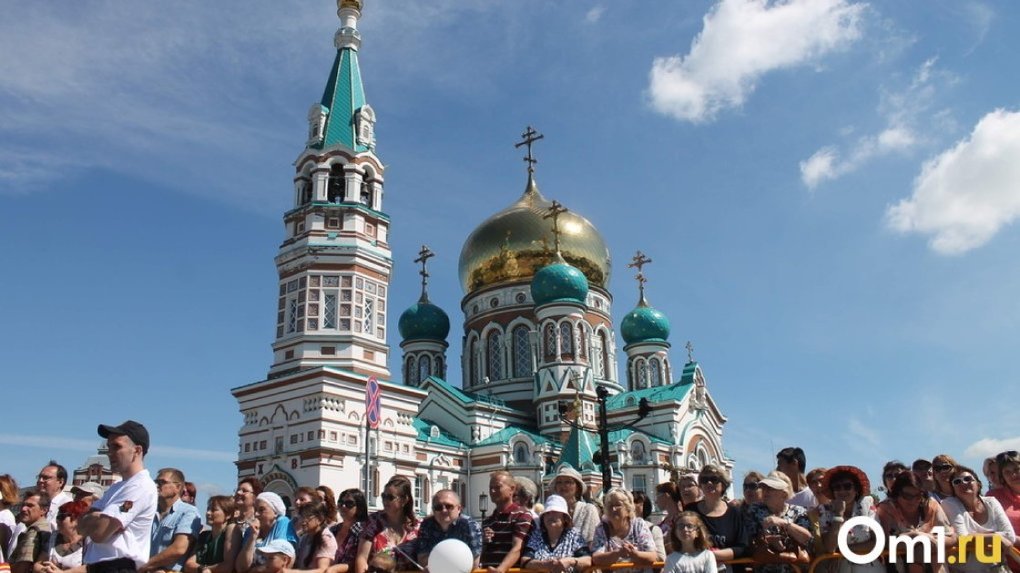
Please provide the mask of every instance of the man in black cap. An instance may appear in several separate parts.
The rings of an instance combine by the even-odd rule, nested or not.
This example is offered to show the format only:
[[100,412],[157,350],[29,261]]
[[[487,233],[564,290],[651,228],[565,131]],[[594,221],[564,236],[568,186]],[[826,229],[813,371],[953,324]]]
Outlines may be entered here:
[[78,529],[81,534],[90,538],[84,558],[88,573],[133,573],[149,559],[152,525],[157,506],[157,488],[149,473],[144,467],[144,458],[149,448],[149,433],[142,424],[129,420],[118,426],[98,425],[99,436],[106,439],[111,470],[120,474],[123,480],[110,486],[106,492],[78,522]]

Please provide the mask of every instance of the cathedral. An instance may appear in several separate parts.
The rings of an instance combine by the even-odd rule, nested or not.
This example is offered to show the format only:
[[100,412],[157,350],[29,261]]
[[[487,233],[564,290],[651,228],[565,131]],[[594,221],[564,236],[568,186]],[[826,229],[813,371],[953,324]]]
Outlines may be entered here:
[[[417,259],[423,284],[419,301],[392,301],[388,295],[393,261],[388,239],[391,221],[385,210],[385,167],[376,150],[376,113],[366,99],[359,65],[361,0],[337,0],[340,26],[334,37],[336,55],[321,99],[309,108],[307,141],[295,164],[293,204],[283,215],[285,236],[275,260],[279,278],[272,364],[265,379],[232,389],[244,422],[239,431],[238,478],[257,477],[266,489],[291,500],[297,486],[325,484],[337,492],[354,486],[367,490],[370,507],[379,508],[378,490],[394,474],[410,478],[419,512],[426,514],[432,493],[445,487],[460,492],[466,511],[476,516],[491,509],[487,494],[489,473],[500,468],[534,480],[543,496],[555,471],[566,463],[581,473],[594,496],[608,484],[647,492],[679,471],[713,463],[732,470],[733,463],[722,448],[722,427],[726,420],[708,392],[705,375],[688,348],[683,366],[673,366],[668,318],[646,302],[643,266],[651,261],[640,252],[628,266],[637,272],[636,306],[625,314],[617,331],[612,318],[611,257],[604,237],[586,218],[542,194],[530,166],[520,199],[484,220],[464,241],[459,260],[463,321],[460,355],[449,353],[450,316],[428,298],[428,248],[423,246]],[[397,304],[401,354],[393,357],[386,341],[392,304]],[[527,146],[527,159],[533,167],[531,146],[541,135],[528,127],[519,146]]]

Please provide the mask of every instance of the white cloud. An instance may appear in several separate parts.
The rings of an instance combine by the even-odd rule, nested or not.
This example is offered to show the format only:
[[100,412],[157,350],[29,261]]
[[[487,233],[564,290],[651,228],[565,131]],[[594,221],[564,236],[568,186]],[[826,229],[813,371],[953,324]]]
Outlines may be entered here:
[[930,235],[929,247],[942,255],[960,254],[985,244],[1004,226],[1020,218],[1020,113],[999,109],[985,115],[976,125],[970,136],[925,163],[914,182],[912,196],[887,209],[886,216],[888,227],[900,232]]
[[975,458],[982,458],[993,457],[999,453],[1004,451],[1015,450],[1020,450],[1020,435],[1015,437],[999,439],[989,438],[984,438],[977,441],[967,447],[964,453],[967,456]]
[[[833,180],[857,170],[873,159],[895,153],[904,154],[914,149],[927,140],[920,132],[925,127],[942,126],[950,122],[951,118],[944,117],[946,112],[930,113],[935,101],[937,84],[956,82],[955,76],[935,68],[937,58],[931,58],[920,66],[907,87],[900,91],[884,91],[880,99],[879,112],[884,118],[885,126],[878,134],[865,135],[846,145],[842,152],[834,145],[827,145],[818,150],[809,158],[799,163],[801,179],[806,187],[813,189],[825,181]],[[848,137],[855,130],[844,128],[840,132]]]
[[655,58],[651,69],[649,90],[652,106],[659,112],[678,119],[697,123],[713,120],[721,110],[740,107],[754,90],[759,79],[768,72],[812,63],[832,52],[845,48],[861,36],[860,24],[865,5],[848,3],[844,0],[790,0],[771,3],[765,0],[722,0],[703,18],[703,31],[693,40],[689,54]]
[[595,6],[586,13],[585,18],[585,22],[591,24],[598,22],[601,18],[605,11],[605,6]]
[[835,178],[837,175],[834,169],[834,163],[836,159],[836,152],[833,148],[827,147],[819,150],[808,159],[800,162],[800,168],[802,180],[809,188],[813,188],[823,181]]

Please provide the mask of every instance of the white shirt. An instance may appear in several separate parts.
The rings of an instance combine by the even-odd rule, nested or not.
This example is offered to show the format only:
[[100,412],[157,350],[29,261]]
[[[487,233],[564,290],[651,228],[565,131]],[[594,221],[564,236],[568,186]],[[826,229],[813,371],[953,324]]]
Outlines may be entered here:
[[49,508],[46,517],[48,522],[50,523],[51,531],[56,532],[58,529],[56,518],[60,506],[66,503],[73,501],[73,496],[69,493],[63,491],[51,499]]
[[816,507],[818,503],[814,494],[808,486],[795,494],[786,502],[791,505],[796,505],[808,509]]
[[[18,535],[14,534],[18,524],[11,509],[0,510],[0,525],[6,526],[11,530],[12,536],[8,547],[4,547],[2,553],[5,555],[9,555],[12,553],[15,546]],[[0,557],[0,563],[4,563],[5,561],[2,554]]]
[[143,470],[127,479],[111,485],[102,498],[92,505],[93,510],[97,509],[121,523],[123,529],[112,536],[105,543],[88,542],[84,563],[90,564],[122,558],[131,558],[139,568],[149,560],[152,524],[157,508],[157,488],[148,471]]

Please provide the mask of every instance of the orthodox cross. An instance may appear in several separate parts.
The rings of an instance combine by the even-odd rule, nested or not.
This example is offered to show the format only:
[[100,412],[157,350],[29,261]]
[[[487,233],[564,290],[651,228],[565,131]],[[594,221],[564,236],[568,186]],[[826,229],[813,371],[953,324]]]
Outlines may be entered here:
[[534,142],[545,137],[534,130],[532,126],[528,126],[525,132],[521,136],[523,140],[520,142],[515,144],[515,149],[527,145],[527,156],[523,159],[528,165],[528,173],[534,173],[534,165],[538,161],[533,157],[532,148]]
[[421,264],[421,269],[419,272],[422,278],[422,294],[419,302],[427,302],[428,300],[426,288],[429,275],[427,268],[427,260],[436,255],[429,248],[428,246],[423,244],[419,252],[419,256],[413,261]]
[[563,232],[559,230],[558,221],[560,215],[568,211],[564,206],[557,201],[554,200],[548,210],[548,212],[542,218],[547,219],[551,218],[553,222],[554,248],[556,253],[560,254],[560,236]]
[[687,349],[688,355],[688,362],[693,364],[694,360],[693,355],[694,347],[690,340],[686,342],[685,348]]
[[643,273],[643,266],[652,262],[652,259],[648,258],[645,254],[638,250],[632,260],[632,262],[628,264],[628,268],[637,268],[637,274],[635,278],[639,285],[639,299],[640,303],[645,303],[644,290],[644,286],[647,280]]

